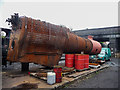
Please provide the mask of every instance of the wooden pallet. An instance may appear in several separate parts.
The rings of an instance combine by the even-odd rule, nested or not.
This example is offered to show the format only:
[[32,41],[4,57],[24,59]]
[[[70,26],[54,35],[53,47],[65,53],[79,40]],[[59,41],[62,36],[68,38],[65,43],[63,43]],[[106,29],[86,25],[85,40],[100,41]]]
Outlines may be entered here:
[[85,73],[87,72],[80,74],[76,74],[76,73],[71,75],[67,75],[68,78],[76,78],[80,76],[82,77],[83,76],[86,74],[90,73],[89,72]]
[[68,75],[72,74],[76,72],[76,69],[73,70],[73,71],[62,73],[62,75],[64,78],[67,74]]
[[78,72],[89,70],[91,69],[89,68],[85,68],[81,70],[75,70]]
[[37,73],[30,73],[30,76],[37,78],[42,80],[47,81],[47,77],[40,77],[35,74]]
[[77,70],[75,71],[79,73],[74,73],[70,75],[65,75],[70,78],[74,78],[85,75],[86,73],[87,75],[86,71],[84,74],[84,72],[80,74],[79,72],[90,70],[90,68],[86,68],[81,70]]

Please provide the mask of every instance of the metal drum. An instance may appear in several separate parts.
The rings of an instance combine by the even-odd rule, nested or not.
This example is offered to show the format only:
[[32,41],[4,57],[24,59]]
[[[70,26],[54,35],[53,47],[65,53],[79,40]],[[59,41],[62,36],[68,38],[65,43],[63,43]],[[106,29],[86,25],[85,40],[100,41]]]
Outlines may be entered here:
[[73,67],[74,65],[74,54],[66,54],[65,57],[65,66],[68,67]]
[[58,83],[62,82],[62,67],[60,66],[54,66],[54,69],[53,69],[56,74],[56,83]]
[[84,68],[84,55],[82,54],[75,54],[75,69],[78,70],[83,70]]
[[89,55],[84,55],[84,68],[89,68]]

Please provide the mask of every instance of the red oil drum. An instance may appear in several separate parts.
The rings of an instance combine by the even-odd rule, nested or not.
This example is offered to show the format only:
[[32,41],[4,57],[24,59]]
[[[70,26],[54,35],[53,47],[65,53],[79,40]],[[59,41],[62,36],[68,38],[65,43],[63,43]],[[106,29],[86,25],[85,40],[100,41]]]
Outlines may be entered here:
[[80,70],[84,69],[84,55],[82,54],[75,54],[75,68],[76,70]]
[[65,66],[68,67],[73,67],[74,65],[74,54],[66,54],[65,57]]
[[54,66],[54,69],[53,69],[56,74],[56,83],[58,83],[62,82],[62,67],[60,66]]
[[89,68],[89,55],[84,55],[84,68]]

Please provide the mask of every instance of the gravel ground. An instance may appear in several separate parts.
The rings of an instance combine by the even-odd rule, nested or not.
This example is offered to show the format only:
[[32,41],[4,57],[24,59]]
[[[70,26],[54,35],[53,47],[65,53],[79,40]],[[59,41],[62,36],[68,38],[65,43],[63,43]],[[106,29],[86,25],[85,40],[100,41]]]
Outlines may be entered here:
[[118,59],[113,59],[110,61],[105,63],[111,66],[110,67],[106,69],[103,69],[103,70],[96,73],[90,75],[86,77],[81,80],[82,79],[79,79],[76,81],[70,84],[65,86],[64,88],[118,88]]

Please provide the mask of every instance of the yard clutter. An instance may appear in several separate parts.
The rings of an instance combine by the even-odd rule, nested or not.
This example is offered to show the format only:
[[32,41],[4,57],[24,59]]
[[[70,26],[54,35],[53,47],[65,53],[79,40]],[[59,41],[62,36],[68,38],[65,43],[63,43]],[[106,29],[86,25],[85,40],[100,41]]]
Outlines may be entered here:
[[89,67],[94,68],[99,68],[100,66],[100,64],[96,63],[89,63]]
[[[39,72],[35,73],[32,73],[28,72],[29,75],[40,79],[46,81],[47,81],[48,84],[52,85],[53,84],[62,82],[62,66],[57,65],[55,66],[54,67],[51,71],[49,70],[45,70],[45,68],[43,73],[42,71],[38,73]],[[65,68],[64,71],[66,72]],[[70,71],[70,70],[69,69],[69,71]]]
[[[45,68],[43,69],[42,67],[39,73],[29,73],[30,75],[38,78],[42,80],[47,81],[45,82],[49,85],[53,85],[57,83],[61,83],[63,78],[63,77],[67,77],[72,78],[70,77],[75,77],[80,76],[76,74],[79,72],[83,73],[81,72],[84,71],[85,71],[85,74],[88,70],[88,73],[90,69],[89,67],[96,69],[101,66],[97,63],[90,63],[89,60],[89,55],[85,54],[66,54],[65,57],[65,61],[64,65],[56,65],[52,68]],[[71,75],[73,74],[74,76]]]
[[56,66],[58,65],[54,66],[54,69],[53,69],[56,74],[56,83],[58,83],[62,82],[62,66]]
[[50,84],[54,84],[56,81],[56,73],[52,72],[48,72],[47,75],[47,83]]

